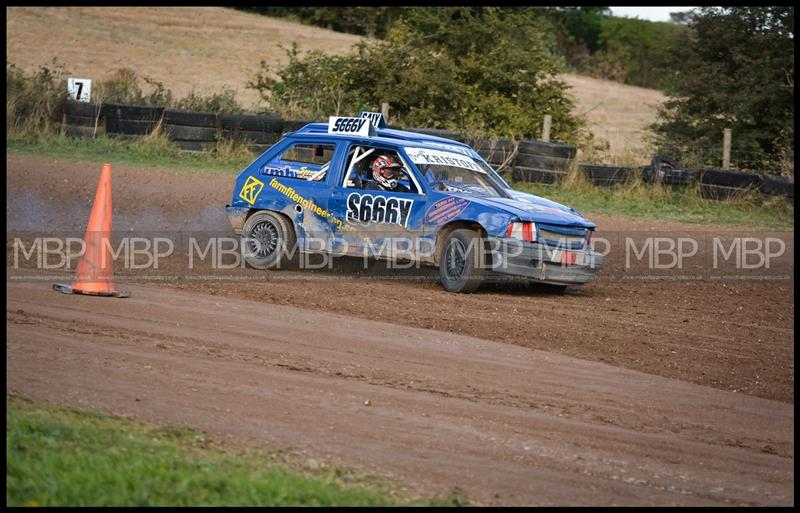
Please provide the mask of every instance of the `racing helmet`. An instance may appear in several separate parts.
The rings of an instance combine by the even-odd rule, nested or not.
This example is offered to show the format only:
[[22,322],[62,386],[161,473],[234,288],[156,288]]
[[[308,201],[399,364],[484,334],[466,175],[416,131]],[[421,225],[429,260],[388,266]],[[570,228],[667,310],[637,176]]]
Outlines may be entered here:
[[401,163],[387,155],[379,155],[373,162],[370,167],[371,168],[373,177],[380,186],[386,189],[393,189],[397,186],[401,173],[403,167]]

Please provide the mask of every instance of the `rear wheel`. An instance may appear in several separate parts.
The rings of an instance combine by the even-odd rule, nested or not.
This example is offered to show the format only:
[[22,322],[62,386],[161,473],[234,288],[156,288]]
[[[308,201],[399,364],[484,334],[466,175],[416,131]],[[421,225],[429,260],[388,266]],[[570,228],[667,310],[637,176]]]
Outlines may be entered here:
[[273,212],[261,211],[250,216],[244,225],[242,232],[242,243],[246,263],[251,267],[259,269],[276,269],[287,266],[296,249],[296,237],[293,226],[286,218]]
[[446,290],[450,292],[467,293],[475,291],[484,279],[482,265],[484,258],[483,244],[477,232],[466,229],[457,229],[448,235],[444,242],[439,261],[439,268],[440,280]]

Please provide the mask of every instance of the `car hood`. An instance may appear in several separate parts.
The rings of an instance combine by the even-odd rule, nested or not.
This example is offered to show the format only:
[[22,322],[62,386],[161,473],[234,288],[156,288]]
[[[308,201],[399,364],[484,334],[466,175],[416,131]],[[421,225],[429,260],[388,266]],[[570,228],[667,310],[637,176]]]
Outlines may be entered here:
[[518,217],[523,221],[530,221],[556,225],[595,229],[596,225],[588,220],[575,210],[550,200],[533,195],[511,190],[507,191],[514,197],[508,198],[454,194],[465,198],[469,200],[486,206],[504,210]]

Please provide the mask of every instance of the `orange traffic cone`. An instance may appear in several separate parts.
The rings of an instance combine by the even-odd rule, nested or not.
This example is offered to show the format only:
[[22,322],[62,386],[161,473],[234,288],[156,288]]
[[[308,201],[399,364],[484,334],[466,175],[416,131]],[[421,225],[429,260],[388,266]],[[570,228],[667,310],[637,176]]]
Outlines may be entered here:
[[85,246],[85,252],[80,259],[76,272],[76,277],[71,286],[63,284],[54,284],[53,288],[60,292],[101,296],[130,297],[130,291],[114,291],[110,253],[110,239],[112,223],[111,184],[111,164],[104,163],[86,233],[84,238]]

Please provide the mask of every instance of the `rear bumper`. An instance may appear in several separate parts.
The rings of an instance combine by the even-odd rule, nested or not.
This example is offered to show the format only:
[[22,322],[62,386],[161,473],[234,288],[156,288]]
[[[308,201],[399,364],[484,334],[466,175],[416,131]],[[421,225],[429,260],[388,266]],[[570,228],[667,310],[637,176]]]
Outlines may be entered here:
[[560,250],[546,245],[519,241],[515,239],[497,238],[489,238],[492,255],[492,271],[500,273],[521,276],[548,283],[561,284],[581,284],[593,281],[603,262],[603,256],[590,248],[578,251],[572,250]]
[[226,205],[225,210],[231,225],[235,233],[241,234],[249,209],[249,207],[235,207]]

